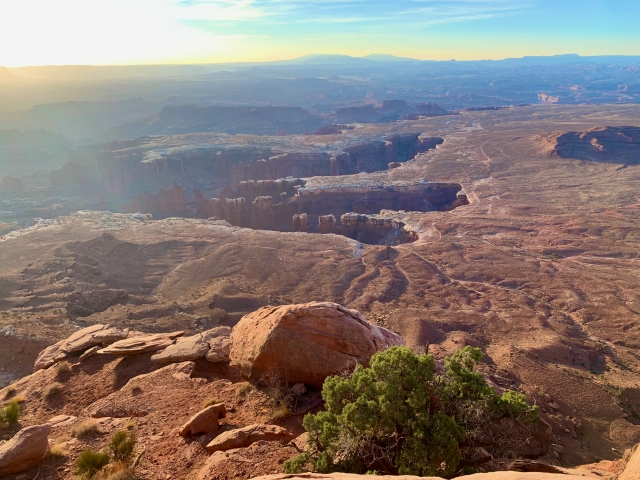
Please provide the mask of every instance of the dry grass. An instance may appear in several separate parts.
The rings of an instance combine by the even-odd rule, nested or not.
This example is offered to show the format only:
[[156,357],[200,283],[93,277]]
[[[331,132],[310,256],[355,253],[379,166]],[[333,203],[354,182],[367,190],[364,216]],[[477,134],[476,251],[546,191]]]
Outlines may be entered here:
[[115,462],[115,463],[104,468],[95,476],[93,478],[97,480],[136,480],[137,478],[133,470],[130,466],[123,462]]
[[59,458],[66,457],[67,453],[65,449],[64,448],[64,442],[59,441],[54,444],[49,450],[47,454],[47,458]]
[[62,391],[63,387],[63,385],[58,382],[53,382],[49,384],[43,389],[43,392],[44,398],[48,400],[51,399],[57,394]]
[[217,398],[213,397],[211,397],[203,402],[201,408],[204,409],[208,407],[216,404],[221,403]]
[[124,429],[130,430],[134,428],[135,426],[136,425],[134,420],[132,419],[128,419],[124,426],[126,428]]
[[285,420],[291,417],[293,413],[288,405],[284,404],[281,404],[276,406],[271,410],[269,414],[265,420],[265,422],[270,424],[276,422]]
[[240,384],[236,389],[236,394],[240,397],[244,397],[248,395],[256,390],[255,386],[247,382]]
[[71,366],[69,362],[65,360],[58,363],[56,367],[56,378],[60,378],[65,376],[71,373]]
[[99,435],[101,432],[98,425],[95,421],[88,420],[75,427],[71,429],[71,436],[78,438],[84,438]]

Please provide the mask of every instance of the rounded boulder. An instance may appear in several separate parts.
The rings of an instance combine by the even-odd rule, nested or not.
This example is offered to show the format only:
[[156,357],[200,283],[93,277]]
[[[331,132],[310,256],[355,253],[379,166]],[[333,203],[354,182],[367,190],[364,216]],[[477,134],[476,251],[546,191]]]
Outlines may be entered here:
[[357,364],[367,365],[372,355],[391,346],[405,344],[404,340],[397,334],[368,322],[357,310],[351,310],[334,303],[323,302],[312,303],[263,308],[244,316],[232,330],[230,355],[231,365],[240,369],[244,379],[261,383],[275,380],[282,385],[301,383],[320,388],[327,377],[354,369]]

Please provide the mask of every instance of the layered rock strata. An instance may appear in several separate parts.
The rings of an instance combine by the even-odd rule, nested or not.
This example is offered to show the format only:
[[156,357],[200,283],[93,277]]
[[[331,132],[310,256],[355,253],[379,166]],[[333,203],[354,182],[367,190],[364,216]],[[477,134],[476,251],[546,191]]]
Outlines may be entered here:
[[[337,233],[356,239],[360,236],[366,243],[378,243],[393,231],[401,233],[405,225],[397,220],[376,216],[381,210],[426,212],[430,211],[449,210],[469,203],[459,184],[432,183],[404,184],[384,184],[373,186],[350,185],[319,187],[307,187],[301,179],[287,179],[282,181],[242,182],[241,188],[249,197],[211,199],[207,201],[201,196],[198,204],[199,214],[227,221],[232,225],[257,229],[325,233]],[[413,234],[406,236],[397,234],[396,243],[404,243],[418,238]],[[293,187],[296,192],[294,196],[287,197]],[[254,196],[257,193],[274,193],[270,195]]]

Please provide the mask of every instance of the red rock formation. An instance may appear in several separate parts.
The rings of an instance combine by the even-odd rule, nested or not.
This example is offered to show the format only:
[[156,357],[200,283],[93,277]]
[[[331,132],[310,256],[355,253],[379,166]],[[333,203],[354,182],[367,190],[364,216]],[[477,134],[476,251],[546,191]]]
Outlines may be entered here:
[[251,220],[250,227],[256,229],[269,229],[276,223],[275,212],[271,196],[261,196],[256,198],[251,205]]
[[173,214],[179,214],[182,216],[188,215],[187,200],[182,186],[178,185],[170,190],[165,190],[161,189],[157,194],[152,194],[145,192],[141,194],[134,195],[129,203],[125,204],[122,208],[123,213],[150,213],[156,216],[169,216]]
[[318,218],[319,225],[318,226],[318,233],[325,234],[332,233],[336,233],[336,219],[334,215],[319,215]]
[[230,175],[230,185],[233,190],[238,190],[241,181],[260,180],[275,180],[291,176],[298,177],[327,176],[331,174],[331,162],[329,154],[325,153],[312,153],[308,154],[298,153],[287,153],[271,157],[266,160],[251,161],[247,166],[242,164],[232,168]]
[[297,193],[288,199],[286,195],[279,197],[270,195],[254,196],[257,190],[280,190],[284,184],[290,186],[299,181],[286,179],[281,181],[243,182],[242,186],[253,200],[250,204],[245,197],[205,200],[200,193],[196,192],[196,203],[199,216],[219,218],[237,226],[280,231],[301,231],[323,233],[337,233],[369,243],[405,243],[418,239],[416,234],[404,228],[404,224],[391,219],[372,216],[383,210],[426,211],[447,210],[469,203],[459,184],[441,184],[389,185],[382,187],[349,186],[317,188],[296,187]]
[[393,218],[387,218],[376,216],[365,215],[354,213],[348,213],[340,216],[340,225],[336,233],[367,243],[374,244],[384,243],[389,245],[401,243],[408,243],[418,239],[417,233],[407,228],[405,224]]
[[292,219],[292,232],[308,232],[307,214],[305,212],[301,214],[295,214]]
[[257,381],[264,381],[277,376],[280,381],[290,385],[301,383],[320,388],[327,376],[353,368],[358,364],[367,364],[371,356],[378,351],[393,345],[403,345],[404,341],[399,335],[370,323],[357,311],[347,309],[335,303],[312,302],[306,304],[266,307],[244,316],[233,329],[231,335],[231,366],[239,368],[244,378]]

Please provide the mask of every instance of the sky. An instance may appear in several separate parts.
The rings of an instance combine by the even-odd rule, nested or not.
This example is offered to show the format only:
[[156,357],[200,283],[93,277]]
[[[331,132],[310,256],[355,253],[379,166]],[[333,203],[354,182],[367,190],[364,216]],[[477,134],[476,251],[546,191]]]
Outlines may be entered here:
[[379,53],[422,59],[445,60],[481,59],[576,53],[583,55],[619,54],[640,56],[640,0],[260,0],[0,0],[0,65],[11,67],[32,65],[127,64],[254,62],[289,59],[309,54],[337,53],[358,56]]

